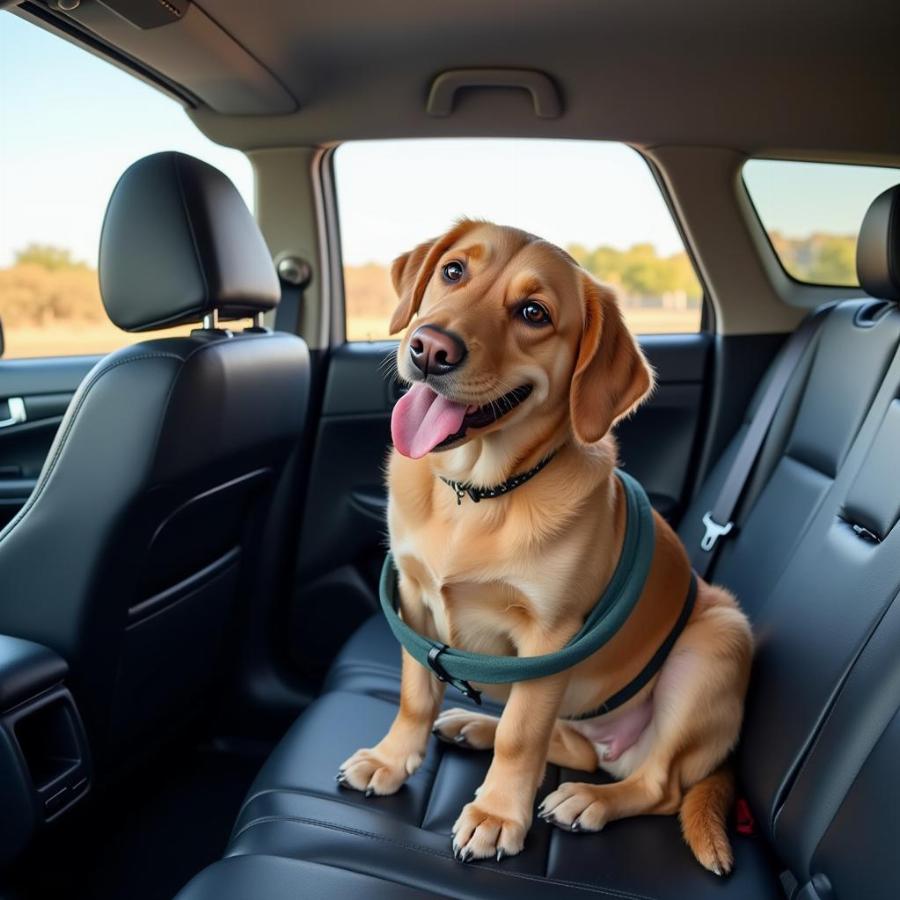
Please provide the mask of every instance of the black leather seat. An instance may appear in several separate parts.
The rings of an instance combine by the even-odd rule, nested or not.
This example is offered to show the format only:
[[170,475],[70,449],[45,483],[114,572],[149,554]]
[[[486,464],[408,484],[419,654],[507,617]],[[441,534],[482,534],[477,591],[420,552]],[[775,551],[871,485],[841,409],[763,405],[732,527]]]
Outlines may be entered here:
[[[284,859],[333,868],[335,881],[316,880],[316,896],[342,896],[347,869],[378,881],[358,884],[359,891],[419,889],[429,896],[611,896],[623,898],[774,898],[788,896],[801,900],[898,896],[900,883],[895,860],[900,796],[894,761],[900,748],[900,528],[900,480],[895,476],[900,440],[900,280],[900,238],[889,224],[900,220],[900,187],[876,201],[860,235],[860,280],[874,298],[845,303],[831,313],[785,397],[741,515],[741,529],[720,559],[716,580],[735,587],[754,621],[758,648],[737,764],[743,792],[756,819],[756,835],[734,834],[735,872],[723,881],[699,868],[683,844],[674,819],[647,817],[616,822],[597,835],[563,833],[536,820],[520,857],[465,866],[452,859],[448,839],[451,823],[484,776],[490,756],[432,743],[424,765],[395,797],[367,799],[334,784],[335,765],[359,746],[370,746],[382,735],[396,709],[397,651],[384,624],[375,618],[353,636],[332,669],[323,695],[301,716],[261,771],[239,815],[226,858],[200,875],[179,895],[179,900],[248,897],[226,884],[226,875],[256,859],[252,897],[277,897],[285,880],[303,890],[303,874],[287,874]],[[683,535],[687,542],[700,538],[696,527],[735,446],[730,447],[687,514]],[[542,794],[563,780],[585,776],[550,767]]]
[[257,537],[274,487],[304,427],[308,388],[308,352],[300,338],[253,328],[233,333],[216,326],[215,319],[262,315],[279,301],[279,284],[265,243],[236,189],[222,173],[195,158],[165,152],[138,161],[122,176],[111,198],[102,233],[100,271],[102,297],[111,320],[130,332],[206,320],[192,335],[138,343],[110,355],[97,364],[80,387],[59,430],[35,490],[20,514],[0,534],[0,630],[51,646],[70,663],[73,692],[84,716],[95,758],[104,766],[156,734],[164,734],[195,708],[216,675],[238,607],[258,575]]

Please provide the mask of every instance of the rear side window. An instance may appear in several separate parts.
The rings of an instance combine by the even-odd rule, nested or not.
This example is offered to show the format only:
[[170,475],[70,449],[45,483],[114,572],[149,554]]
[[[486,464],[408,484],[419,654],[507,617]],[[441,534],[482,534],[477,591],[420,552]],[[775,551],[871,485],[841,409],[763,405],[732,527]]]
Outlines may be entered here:
[[857,239],[862,221],[869,205],[882,191],[900,182],[900,170],[867,166],[760,159],[745,162],[743,176],[746,187],[775,252],[787,273],[798,281],[829,286],[858,286],[855,261]]
[[445,232],[459,217],[484,218],[531,232],[562,246],[599,279],[618,287],[630,327],[637,333],[694,332],[700,328],[702,291],[672,217],[648,166],[635,150],[620,144],[587,141],[488,139],[427,139],[345,143],[337,149],[334,160],[344,271],[347,340],[376,340],[388,337],[388,321],[397,301],[388,275],[392,260],[424,240]]
[[152,332],[134,335],[118,330],[107,318],[101,302],[96,271],[100,230],[106,205],[118,177],[135,159],[162,150],[179,150],[201,158],[223,170],[235,182],[248,204],[252,203],[253,177],[249,161],[243,154],[214,145],[197,130],[179,104],[139,80],[58,37],[6,12],[0,12],[0,315],[5,337],[5,357],[31,357],[105,353],[128,343],[154,336]]

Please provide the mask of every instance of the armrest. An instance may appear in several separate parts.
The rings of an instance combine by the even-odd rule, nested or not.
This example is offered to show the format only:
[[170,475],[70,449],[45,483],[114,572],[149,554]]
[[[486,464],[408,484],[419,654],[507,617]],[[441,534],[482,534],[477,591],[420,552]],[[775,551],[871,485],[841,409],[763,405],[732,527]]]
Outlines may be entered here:
[[26,640],[5,635],[0,635],[0,711],[5,711],[34,696],[48,688],[63,681],[68,672],[68,666],[64,659],[52,650],[42,645]]
[[90,766],[87,742],[81,720],[73,698],[65,684],[69,665],[51,648],[23,639],[0,634],[0,794],[4,799],[4,809],[0,821],[0,868],[16,858],[27,846],[38,829],[60,816],[87,793],[90,783]]

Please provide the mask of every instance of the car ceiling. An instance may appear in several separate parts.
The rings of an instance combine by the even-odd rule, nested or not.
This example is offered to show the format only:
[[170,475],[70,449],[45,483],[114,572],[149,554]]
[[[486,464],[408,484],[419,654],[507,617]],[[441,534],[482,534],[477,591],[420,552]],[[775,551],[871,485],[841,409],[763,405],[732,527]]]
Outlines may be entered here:
[[[354,138],[444,135],[521,135],[615,139],[645,145],[677,144],[727,147],[746,152],[892,161],[900,158],[900,118],[897,114],[900,79],[900,9],[895,0],[866,0],[854,3],[825,0],[763,0],[739,5],[718,0],[501,0],[442,3],[417,0],[294,2],[283,0],[207,0],[189,5],[182,19],[145,32],[124,21],[99,0],[86,0],[66,18],[186,90],[194,120],[212,138],[244,149],[321,144]],[[557,119],[536,119],[526,92],[495,89],[461,93],[452,117],[434,118],[424,111],[429,88],[438,73],[464,67],[529,68],[548,74],[560,89],[564,113]],[[42,11],[32,2],[19,7],[27,16]]]

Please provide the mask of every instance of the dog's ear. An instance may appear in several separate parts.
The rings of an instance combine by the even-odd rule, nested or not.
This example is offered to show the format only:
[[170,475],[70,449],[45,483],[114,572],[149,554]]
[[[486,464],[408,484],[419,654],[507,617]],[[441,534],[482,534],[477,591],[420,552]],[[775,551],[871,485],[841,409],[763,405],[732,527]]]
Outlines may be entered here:
[[464,234],[477,224],[470,220],[461,220],[457,225],[441,237],[423,243],[395,259],[391,267],[391,277],[394,288],[400,301],[392,316],[389,327],[389,333],[393,335],[407,327],[413,316],[417,313],[426,288],[441,255]]
[[404,329],[418,309],[422,293],[415,290],[419,275],[429,252],[436,243],[436,238],[423,243],[394,260],[391,267],[391,279],[396,293],[400,301],[392,316],[388,332],[392,335]]
[[654,383],[653,373],[642,352],[624,322],[616,297],[612,290],[596,282],[586,273],[579,273],[583,308],[583,329],[570,394],[570,414],[573,432],[577,440],[585,444],[597,442],[605,435],[616,421],[633,411],[650,392]]

